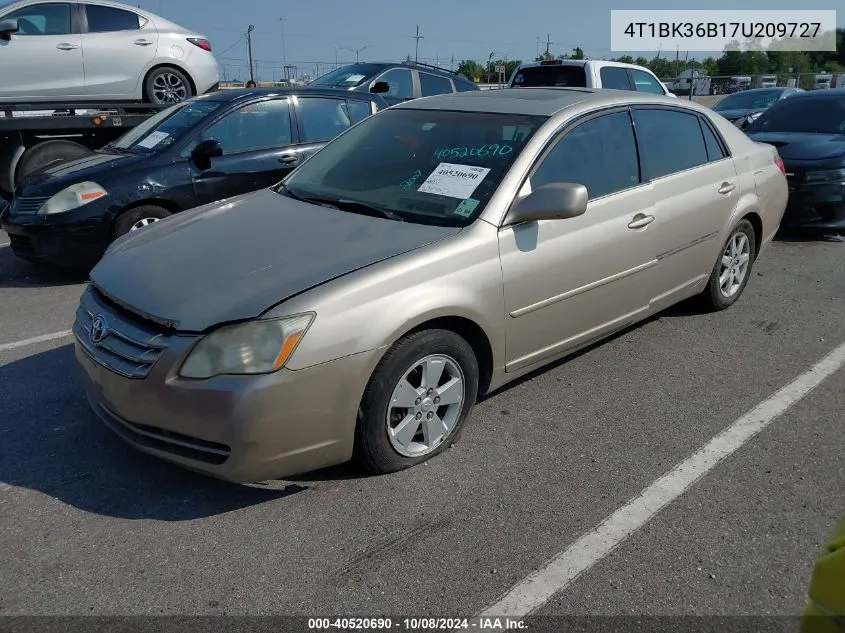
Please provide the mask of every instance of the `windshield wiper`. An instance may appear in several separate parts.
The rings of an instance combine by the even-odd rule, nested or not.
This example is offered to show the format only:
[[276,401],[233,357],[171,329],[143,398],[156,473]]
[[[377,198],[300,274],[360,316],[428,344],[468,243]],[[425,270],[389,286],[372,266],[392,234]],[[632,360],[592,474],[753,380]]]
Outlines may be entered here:
[[328,197],[314,196],[300,196],[282,182],[280,182],[276,191],[283,190],[292,198],[295,200],[350,212],[356,213],[389,219],[401,222],[405,221],[401,215],[387,209],[359,201],[347,199],[336,199]]

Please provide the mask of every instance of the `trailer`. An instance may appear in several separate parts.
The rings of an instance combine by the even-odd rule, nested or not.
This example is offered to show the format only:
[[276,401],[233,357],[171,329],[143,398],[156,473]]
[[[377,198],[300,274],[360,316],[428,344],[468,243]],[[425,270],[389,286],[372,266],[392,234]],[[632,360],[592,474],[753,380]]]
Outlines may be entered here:
[[9,200],[24,177],[46,166],[83,157],[115,140],[128,130],[165,109],[172,104],[126,103],[66,103],[40,103],[0,104],[0,199]]

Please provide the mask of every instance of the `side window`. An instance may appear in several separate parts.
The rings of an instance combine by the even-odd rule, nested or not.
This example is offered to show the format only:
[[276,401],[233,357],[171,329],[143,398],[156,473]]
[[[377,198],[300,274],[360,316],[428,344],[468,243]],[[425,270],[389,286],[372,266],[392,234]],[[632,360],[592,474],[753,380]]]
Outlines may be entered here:
[[299,107],[298,114],[300,130],[303,142],[320,142],[330,140],[344,131],[352,125],[345,100],[325,97],[298,97]]
[[709,162],[720,160],[726,157],[726,155],[721,145],[718,141],[713,131],[706,121],[700,118],[699,123],[703,134]]
[[347,101],[347,106],[350,118],[353,125],[369,117],[372,113],[371,102],[359,100],[350,100]]
[[387,95],[394,98],[403,99],[411,99],[414,97],[413,90],[413,81],[411,71],[406,69],[395,68],[388,71],[375,80],[388,82],[389,88]]
[[590,200],[637,186],[640,182],[637,152],[633,129],[628,111],[623,111],[599,116],[578,125],[566,132],[542,161],[530,179],[531,188],[535,189],[546,184],[568,182],[586,185]]
[[35,35],[66,35],[71,33],[71,11],[69,3],[43,3],[22,8],[5,16],[3,20],[17,20],[19,29],[16,35],[30,36]]
[[708,153],[697,115],[670,109],[634,109],[634,117],[643,165],[643,174],[646,179],[658,178],[708,163]]
[[204,131],[201,139],[215,138],[221,142],[224,155],[286,146],[292,143],[290,112],[288,99],[275,99],[242,106],[227,114]]
[[419,72],[421,88],[421,93],[423,97],[441,94],[448,94],[453,92],[451,81],[447,78],[438,76],[424,72]]
[[455,79],[454,84],[457,92],[473,91],[477,89],[474,85],[467,82]]
[[636,90],[646,92],[664,95],[665,91],[661,83],[656,80],[652,75],[644,71],[637,69],[631,69],[632,76],[635,84]]
[[137,30],[141,27],[140,26],[139,16],[132,12],[120,9],[98,5],[84,5],[86,12],[89,32],[96,33]]
[[600,69],[600,76],[602,88],[608,89],[631,90],[629,76],[626,68],[622,67],[605,66]]

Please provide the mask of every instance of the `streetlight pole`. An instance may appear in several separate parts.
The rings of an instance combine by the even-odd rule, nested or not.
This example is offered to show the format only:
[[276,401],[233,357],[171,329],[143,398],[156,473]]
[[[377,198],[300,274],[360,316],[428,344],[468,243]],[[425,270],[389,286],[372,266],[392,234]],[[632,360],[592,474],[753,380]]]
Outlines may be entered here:
[[[286,68],[287,64],[286,63],[285,40],[284,26],[285,18],[281,17],[280,19],[279,17],[281,36],[282,56],[283,68]],[[287,82],[287,78],[287,72],[285,69],[285,78]]]
[[340,47],[344,50],[347,50],[354,53],[356,56],[356,64],[359,63],[359,56],[362,51],[366,50],[370,46],[363,46],[365,47],[358,48]]

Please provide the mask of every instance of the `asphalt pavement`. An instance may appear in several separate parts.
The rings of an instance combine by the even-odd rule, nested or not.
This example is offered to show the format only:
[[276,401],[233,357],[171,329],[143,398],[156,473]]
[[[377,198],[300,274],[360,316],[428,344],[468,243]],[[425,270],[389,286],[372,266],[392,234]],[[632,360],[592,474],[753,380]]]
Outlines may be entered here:
[[[505,604],[534,604],[535,614],[670,615],[798,614],[802,610],[814,558],[845,507],[845,347],[845,243],[781,239],[762,255],[742,300],[726,312],[704,315],[686,303],[493,395],[478,405],[457,445],[425,465],[397,474],[368,478],[345,466],[282,481],[239,487],[193,474],[137,453],[119,441],[88,412],[76,377],[68,331],[83,284],[79,279],[39,269],[14,258],[0,234],[0,615],[203,614],[402,615],[471,616]],[[759,422],[759,431],[733,443],[721,461],[700,450],[720,433]],[[680,463],[702,468],[702,476],[679,488]],[[663,480],[660,504],[643,514],[643,499]],[[833,352],[838,360],[819,375],[818,364]],[[589,540],[605,525],[613,541]],[[801,390],[780,391],[801,375]],[[564,566],[579,560],[578,573]]]

